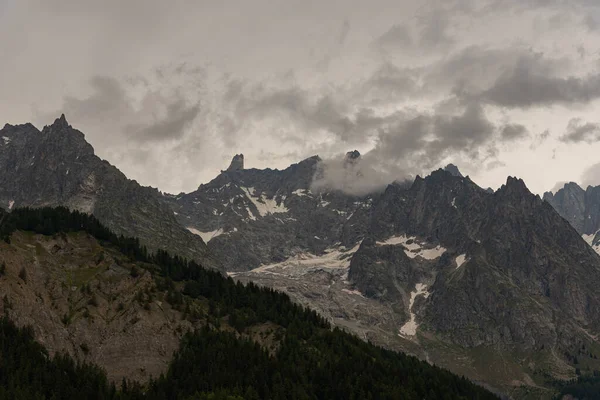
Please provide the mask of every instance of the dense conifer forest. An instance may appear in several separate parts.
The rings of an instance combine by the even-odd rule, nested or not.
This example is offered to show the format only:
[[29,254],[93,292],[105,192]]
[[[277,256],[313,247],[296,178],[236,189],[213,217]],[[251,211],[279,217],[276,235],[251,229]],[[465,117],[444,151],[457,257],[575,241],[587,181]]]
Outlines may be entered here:
[[596,372],[590,376],[581,376],[577,379],[569,382],[558,382],[558,386],[561,387],[560,393],[556,398],[561,400],[564,396],[569,395],[580,400],[591,400],[600,399],[600,374]]
[[[31,329],[18,329],[6,318],[0,320],[0,399],[213,399],[358,399],[493,399],[494,395],[466,379],[407,355],[389,351],[365,342],[332,326],[313,311],[295,304],[285,294],[251,284],[245,286],[219,273],[163,251],[151,255],[137,240],[116,235],[100,224],[94,216],[59,208],[17,209],[8,214],[0,210],[0,238],[9,244],[11,233],[16,230],[31,231],[46,235],[85,231],[107,246],[113,246],[151,272],[167,291],[170,302],[177,303],[184,297],[209,301],[209,318],[203,328],[186,334],[166,373],[142,387],[134,382],[124,382],[117,388],[108,382],[103,371],[92,365],[78,364],[65,354],[50,358],[44,348],[34,341]],[[271,354],[257,344],[234,333],[216,329],[224,317],[238,333],[255,324],[266,322],[277,324],[284,332],[276,354]],[[178,292],[172,282],[182,282],[184,288]]]

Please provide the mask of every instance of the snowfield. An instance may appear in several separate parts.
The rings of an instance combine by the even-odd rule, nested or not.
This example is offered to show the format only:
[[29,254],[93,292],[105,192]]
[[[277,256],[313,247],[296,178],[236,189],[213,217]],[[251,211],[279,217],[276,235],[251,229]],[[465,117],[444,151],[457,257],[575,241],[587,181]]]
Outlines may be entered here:
[[423,247],[429,245],[424,242],[419,243],[415,236],[408,237],[405,235],[400,236],[393,236],[382,242],[377,242],[377,245],[401,245],[404,249],[406,255],[410,258],[416,258],[417,256],[429,260],[433,260],[439,258],[447,249],[439,245],[432,248]]
[[466,254],[462,254],[458,256],[457,256],[455,260],[455,261],[457,265],[456,269],[460,268],[466,261]]
[[[287,213],[289,210],[285,207],[284,202],[285,198],[282,198],[280,204],[278,205],[275,199],[267,199],[263,193],[260,197],[255,196],[255,189],[252,187],[247,188],[245,187],[240,187],[244,192],[249,200],[254,204],[258,211],[261,217],[263,217],[269,214],[282,213]],[[248,215],[253,215],[250,211]]]
[[212,239],[224,233],[223,229],[218,229],[214,231],[204,232],[203,232],[191,227],[190,227],[185,228],[187,229],[192,233],[197,235],[201,237],[204,242],[207,243]]
[[430,295],[427,291],[427,285],[420,283],[416,283],[415,291],[411,292],[411,295],[409,303],[410,320],[401,327],[399,331],[399,336],[412,336],[416,335],[418,325],[416,322],[416,315],[412,311],[412,310],[416,297],[422,295],[426,298]]

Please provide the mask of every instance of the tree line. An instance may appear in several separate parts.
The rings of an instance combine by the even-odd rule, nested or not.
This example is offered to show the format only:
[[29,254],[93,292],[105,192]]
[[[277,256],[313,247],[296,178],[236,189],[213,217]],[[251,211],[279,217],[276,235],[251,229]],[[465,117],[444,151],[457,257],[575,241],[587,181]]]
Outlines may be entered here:
[[122,382],[120,389],[108,382],[103,371],[96,366],[77,363],[66,354],[50,358],[42,346],[34,342],[31,329],[18,329],[5,318],[0,321],[0,384],[0,399],[69,399],[73,398],[110,399],[202,399],[209,400],[304,399],[494,399],[494,395],[466,379],[402,353],[393,352],[363,341],[331,325],[315,312],[292,302],[286,294],[250,283],[244,285],[216,271],[203,268],[200,264],[160,250],[151,254],[138,240],[115,234],[105,227],[93,216],[58,208],[15,209],[10,213],[0,213],[0,238],[10,243],[10,234],[16,230],[30,231],[46,235],[83,231],[89,233],[104,245],[116,247],[125,255],[153,273],[158,282],[174,281],[183,283],[183,291],[175,293],[169,287],[169,301],[180,302],[182,297],[208,300],[211,317],[225,319],[240,333],[250,326],[268,321],[279,325],[284,331],[276,354],[269,354],[264,348],[234,332],[220,330],[207,323],[201,328],[185,335],[166,372],[143,386],[133,382]]

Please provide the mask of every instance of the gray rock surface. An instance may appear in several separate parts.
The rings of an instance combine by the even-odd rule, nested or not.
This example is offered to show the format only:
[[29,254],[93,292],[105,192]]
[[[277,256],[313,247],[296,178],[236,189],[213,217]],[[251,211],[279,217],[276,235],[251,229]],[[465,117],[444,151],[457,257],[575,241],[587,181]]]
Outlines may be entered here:
[[227,169],[228,172],[243,170],[244,168],[244,158],[243,154],[236,154],[233,158],[231,162],[229,167]]
[[456,165],[450,163],[443,169],[448,172],[449,172],[454,176],[460,177],[462,178],[463,176]]
[[297,301],[315,308],[336,323],[364,337],[392,348],[402,348],[459,372],[447,357],[448,346],[473,360],[464,371],[474,377],[479,376],[474,365],[488,357],[474,354],[475,349],[492,349],[505,357],[506,369],[519,363],[506,354],[520,354],[545,359],[517,368],[519,372],[496,381],[487,373],[482,379],[493,384],[511,385],[513,381],[533,383],[529,374],[540,374],[542,370],[556,377],[573,377],[574,367],[565,354],[577,354],[576,346],[599,346],[597,336],[600,331],[600,296],[595,289],[600,283],[600,257],[588,246],[575,229],[546,202],[529,192],[523,181],[512,177],[496,192],[485,190],[454,171],[436,170],[425,178],[417,177],[411,184],[393,183],[382,192],[362,197],[353,197],[337,191],[310,192],[311,178],[318,172],[320,159],[313,157],[282,170],[247,170],[224,173],[208,184],[187,195],[167,198],[183,224],[186,220],[199,232],[220,231],[207,245],[223,259],[226,267],[237,280],[250,280],[286,291]]
[[29,124],[15,126],[7,125],[0,131],[0,178],[0,206],[7,209],[15,207],[38,207],[63,205],[76,210],[93,214],[103,223],[116,233],[139,238],[151,251],[161,248],[197,261],[210,268],[221,268],[220,263],[211,254],[202,240],[185,229],[178,223],[172,211],[161,199],[163,195],[156,189],[141,186],[135,180],[130,180],[114,166],[96,156],[91,145],[87,143],[83,134],[69,125],[64,114],[51,125],[44,127],[42,131]]
[[[129,180],[114,167],[98,158],[82,135],[61,118],[41,132],[31,125],[6,126],[0,133],[0,203],[7,207],[61,205],[93,213],[114,231],[138,237],[151,248],[161,247],[198,260],[206,266],[219,266],[212,253],[237,280],[249,280],[287,291],[295,300],[319,310],[337,324],[381,345],[405,350],[458,372],[494,385],[540,385],[532,376],[574,377],[573,360],[582,348],[599,350],[600,318],[600,258],[580,235],[598,232],[600,220],[600,189],[567,185],[561,192],[541,198],[530,193],[522,180],[510,177],[498,191],[484,190],[451,166],[409,183],[392,183],[381,192],[357,197],[333,190],[311,191],[312,183],[321,170],[321,159],[316,155],[282,170],[244,169],[241,155],[236,156],[227,170],[192,193],[167,196]],[[489,363],[491,354],[497,354],[505,374],[481,369],[481,363]],[[345,161],[350,168],[361,155],[357,151],[347,153]],[[586,365],[600,367],[591,355]]]
[[600,230],[600,186],[588,186],[586,190],[582,189],[578,184],[571,182],[566,184],[554,194],[550,192],[544,193],[543,199],[553,206],[561,216],[567,220],[580,234],[585,236],[588,243],[598,252],[600,252],[600,235],[598,234]]
[[282,170],[267,170],[248,169],[222,172],[218,177],[189,194],[164,196],[164,200],[175,212],[180,223],[207,239],[209,248],[222,260],[228,271],[241,271],[253,269],[261,265],[284,260],[300,252],[321,253],[335,244],[354,245],[362,237],[369,208],[372,201],[372,196],[358,197],[345,195],[339,192],[317,193],[311,191],[310,186],[320,160],[316,155]]

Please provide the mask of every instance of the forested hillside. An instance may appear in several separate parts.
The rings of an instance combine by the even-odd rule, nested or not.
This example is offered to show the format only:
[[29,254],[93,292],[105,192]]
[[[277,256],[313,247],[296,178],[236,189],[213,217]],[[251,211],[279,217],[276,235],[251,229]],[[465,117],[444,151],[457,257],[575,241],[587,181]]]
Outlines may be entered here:
[[[480,399],[496,398],[493,394],[465,379],[409,356],[389,351],[364,342],[338,329],[332,329],[328,322],[314,312],[291,302],[287,295],[251,284],[245,286],[217,272],[163,251],[151,254],[135,239],[115,235],[103,226],[92,216],[63,208],[17,209],[10,213],[0,212],[0,237],[8,243],[14,231],[31,231],[45,235],[85,231],[105,245],[115,247],[151,272],[169,303],[185,308],[198,301],[207,303],[207,313],[202,317],[203,327],[186,334],[166,373],[141,386],[133,382],[125,382],[118,391],[99,368],[77,363],[64,354],[49,358],[42,346],[34,342],[31,329],[16,329],[8,319],[1,320],[1,343],[0,366],[3,391],[0,398],[83,398],[212,399]],[[279,327],[276,351],[272,351],[243,335],[255,325],[267,322]],[[4,300],[5,307],[16,299]],[[186,314],[195,313],[191,308]]]

